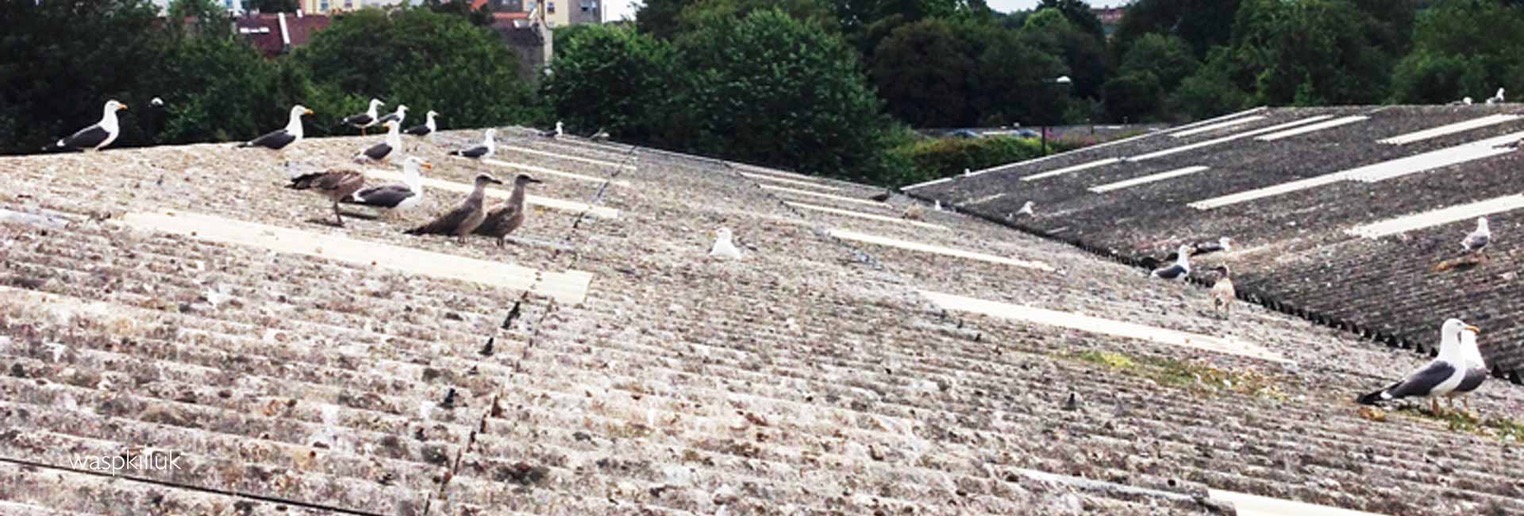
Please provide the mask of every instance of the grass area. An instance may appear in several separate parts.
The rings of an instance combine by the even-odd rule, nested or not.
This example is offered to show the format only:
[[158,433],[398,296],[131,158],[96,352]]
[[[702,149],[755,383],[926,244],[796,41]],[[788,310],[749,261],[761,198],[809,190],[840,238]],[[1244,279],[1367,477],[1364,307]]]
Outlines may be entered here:
[[1205,364],[1168,358],[1128,355],[1109,351],[1087,350],[1069,356],[1074,359],[1150,379],[1161,385],[1186,389],[1207,393],[1232,392],[1278,400],[1283,400],[1287,397],[1281,392],[1273,378],[1252,369],[1232,370],[1221,369]]
[[1510,442],[1524,442],[1524,425],[1510,418],[1498,416],[1488,417],[1481,417],[1459,411],[1451,411],[1443,410],[1437,414],[1430,411],[1425,404],[1404,406],[1394,409],[1394,411],[1422,419],[1426,419],[1444,423],[1453,431],[1461,431],[1487,437],[1491,437]]

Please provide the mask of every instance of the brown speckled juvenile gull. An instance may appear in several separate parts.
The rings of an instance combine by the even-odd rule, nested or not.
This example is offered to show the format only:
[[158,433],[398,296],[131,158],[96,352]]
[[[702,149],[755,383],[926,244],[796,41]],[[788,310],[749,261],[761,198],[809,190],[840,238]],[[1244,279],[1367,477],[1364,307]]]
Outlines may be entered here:
[[337,226],[345,226],[338,206],[341,200],[352,195],[363,187],[364,181],[364,175],[359,171],[347,168],[333,168],[320,172],[304,174],[292,178],[288,188],[298,190],[311,190],[331,200]]
[[456,207],[427,224],[407,231],[406,234],[419,235],[435,234],[442,235],[455,235],[459,241],[464,242],[464,237],[469,234],[482,224],[486,215],[483,204],[487,184],[502,184],[502,182],[489,175],[482,174],[475,177],[473,192]]
[[501,204],[488,212],[480,226],[475,229],[474,234],[495,237],[499,246],[503,246],[506,236],[522,226],[526,218],[525,201],[527,185],[533,183],[540,183],[544,182],[525,174],[521,174],[516,177],[513,190],[508,198]]

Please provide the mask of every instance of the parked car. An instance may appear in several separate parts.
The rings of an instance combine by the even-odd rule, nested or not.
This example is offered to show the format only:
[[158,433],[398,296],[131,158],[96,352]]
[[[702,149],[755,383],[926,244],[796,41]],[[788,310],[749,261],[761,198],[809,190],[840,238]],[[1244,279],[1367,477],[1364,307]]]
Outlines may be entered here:
[[1036,131],[1029,129],[1020,129],[1014,132],[1016,137],[1023,138],[1039,138],[1040,134]]
[[983,135],[975,131],[968,129],[960,129],[949,132],[949,137],[955,138],[970,139],[981,138]]

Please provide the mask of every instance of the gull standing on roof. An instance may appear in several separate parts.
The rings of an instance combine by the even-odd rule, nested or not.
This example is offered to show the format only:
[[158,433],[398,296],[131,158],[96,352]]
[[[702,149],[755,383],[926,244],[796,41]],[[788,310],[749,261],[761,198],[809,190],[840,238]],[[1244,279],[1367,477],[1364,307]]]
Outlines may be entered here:
[[239,144],[237,148],[258,147],[279,151],[301,140],[304,135],[302,116],[313,114],[312,110],[300,105],[295,105],[290,110],[288,117],[288,123],[284,128],[275,130],[265,134],[253,140]]
[[1461,343],[1462,333],[1468,330],[1479,334],[1480,329],[1453,318],[1445,321],[1441,328],[1441,342],[1438,357],[1419,369],[1414,371],[1402,380],[1392,384],[1381,390],[1360,396],[1356,402],[1367,405],[1409,397],[1430,397],[1431,412],[1436,415],[1440,414],[1437,397],[1450,395],[1466,380],[1468,370],[1466,359],[1468,353],[1464,351]]
[[610,139],[610,134],[603,128],[599,128],[596,132],[589,136],[589,140],[595,142],[601,142],[606,141]]
[[1485,100],[1486,104],[1500,104],[1505,102],[1505,95],[1504,97],[1505,89],[1500,87],[1494,96]]
[[407,106],[399,104],[395,111],[382,116],[375,122],[379,125],[389,121],[395,121],[400,128],[406,117]]
[[557,120],[554,130],[541,132],[541,136],[545,137],[554,138],[561,138],[564,134],[563,122]]
[[1460,343],[1465,365],[1465,375],[1460,384],[1449,395],[1453,407],[1454,398],[1459,397],[1467,412],[1471,412],[1467,395],[1480,387],[1487,379],[1489,375],[1485,360],[1480,352],[1477,342],[1478,332],[1468,328],[1461,333]]
[[1183,245],[1178,248],[1176,263],[1170,266],[1153,270],[1150,275],[1150,277],[1168,280],[1183,280],[1191,273],[1191,267],[1189,260],[1191,246],[1187,245]]
[[1030,217],[1035,217],[1035,213],[1034,208],[1035,206],[1033,201],[1026,201],[1018,211],[1016,215],[1022,215]]
[[320,172],[304,174],[292,178],[288,188],[298,190],[310,190],[322,195],[331,201],[337,225],[341,227],[345,225],[339,208],[339,204],[341,200],[352,195],[363,187],[365,179],[363,173],[353,169],[345,168],[333,168]]
[[1449,105],[1472,105],[1473,101],[1471,97],[1467,96],[1462,98],[1461,100],[1451,102]]
[[1236,296],[1236,292],[1230,276],[1230,270],[1228,265],[1219,265],[1218,269],[1220,273],[1219,279],[1215,283],[1210,291],[1214,301],[1214,309],[1221,311],[1225,317],[1230,313],[1232,304]]
[[454,151],[449,154],[453,155],[476,159],[491,158],[495,153],[496,147],[494,137],[496,132],[496,128],[488,128],[485,132],[483,143],[480,145]]
[[376,125],[378,122],[378,107],[385,104],[374,97],[369,102],[369,106],[366,112],[346,117],[340,121],[340,125],[348,125],[360,129],[363,136],[369,127]]
[[1461,245],[1466,252],[1475,253],[1480,253],[1490,244],[1491,236],[1487,217],[1483,216],[1477,218],[1477,227],[1462,240]]
[[387,121],[383,123],[387,131],[384,141],[363,150],[354,156],[355,161],[359,163],[376,163],[384,161],[396,150],[401,148],[401,142],[398,129],[399,121]]
[[464,243],[466,235],[470,234],[482,224],[486,215],[483,205],[486,187],[490,184],[502,184],[502,182],[487,174],[482,174],[475,177],[473,191],[455,208],[425,225],[406,231],[409,235],[425,235],[434,234],[455,236],[459,242]]
[[360,190],[345,198],[340,202],[362,205],[386,210],[382,213],[393,214],[411,209],[421,203],[424,193],[420,168],[432,169],[432,165],[415,156],[410,156],[403,161],[404,178],[402,183],[389,184]]
[[741,251],[735,246],[732,240],[733,235],[730,229],[726,227],[721,227],[715,231],[716,239],[708,256],[726,259],[742,259]]
[[58,140],[54,145],[44,148],[43,150],[78,151],[84,150],[97,151],[114,142],[120,134],[120,128],[117,111],[128,109],[126,105],[116,100],[108,100],[104,105],[101,120],[95,124],[82,129],[67,137]]
[[402,132],[406,134],[416,136],[428,136],[431,142],[434,141],[435,134],[437,130],[436,120],[437,112],[431,110],[426,113],[426,118],[425,123],[411,127]]
[[525,174],[520,174],[515,178],[513,190],[508,198],[501,204],[488,212],[481,225],[475,229],[474,234],[495,237],[499,246],[503,246],[507,236],[523,225],[526,218],[525,199],[527,195],[527,185],[544,182]]
[[1231,238],[1224,236],[1215,241],[1201,242],[1194,245],[1193,254],[1197,255],[1206,254],[1217,252],[1226,252],[1231,251]]

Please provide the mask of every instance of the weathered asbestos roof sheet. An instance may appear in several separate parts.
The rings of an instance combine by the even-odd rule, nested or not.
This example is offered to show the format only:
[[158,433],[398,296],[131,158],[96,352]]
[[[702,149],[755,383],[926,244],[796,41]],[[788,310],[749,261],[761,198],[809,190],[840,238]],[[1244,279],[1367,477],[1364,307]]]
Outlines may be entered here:
[[[1324,324],[1349,329],[1387,343],[1429,351],[1437,344],[1434,328],[1446,317],[1461,317],[1484,328],[1483,350],[1496,374],[1519,381],[1524,373],[1524,287],[1518,277],[1524,246],[1517,229],[1524,226],[1524,203],[1509,204],[1489,217],[1495,238],[1485,260],[1437,273],[1434,266],[1461,257],[1460,240],[1476,227],[1473,216],[1374,239],[1350,232],[1359,226],[1424,212],[1524,193],[1524,156],[1480,142],[1524,132],[1524,106],[1509,105],[1292,108],[1257,110],[1233,118],[1264,117],[1251,122],[1185,137],[1163,132],[1028,163],[1014,164],[959,179],[907,189],[911,194],[954,204],[970,212],[1002,221],[1029,199],[1038,205],[1038,217],[1009,219],[1014,226],[1070,242],[1129,261],[1164,257],[1179,244],[1231,236],[1240,251],[1218,258],[1232,264],[1239,291],[1248,298]],[[1265,142],[1254,136],[1231,139],[1267,127],[1314,119],[1329,121],[1358,115],[1368,119]],[[1284,192],[1203,210],[1190,204],[1289,183]],[[1437,154],[1386,164],[1390,177],[1376,182],[1335,176],[1342,171],[1432,153]],[[1197,166],[1206,170],[1098,193],[1089,188]],[[1435,136],[1397,145],[1382,140],[1436,128]],[[1043,177],[1047,173],[1116,157],[1129,160]],[[1141,160],[1152,153],[1222,139],[1227,141]],[[992,201],[968,203],[996,194],[1004,194]]]
[[[1401,414],[1378,423],[1357,416],[1350,398],[1416,366],[1419,359],[1257,308],[1242,308],[1229,323],[1210,317],[1210,301],[1200,289],[1148,281],[1135,270],[965,216],[929,210],[924,227],[898,222],[905,197],[877,206],[759,186],[763,184],[866,200],[873,188],[610,144],[544,140],[511,133],[503,160],[613,181],[547,176],[535,195],[619,210],[613,218],[537,208],[514,245],[409,237],[399,231],[454,202],[458,194],[436,190],[409,222],[351,218],[347,228],[330,228],[324,200],[281,188],[285,171],[274,154],[210,145],[0,159],[0,258],[0,499],[7,510],[103,513],[699,513],[1104,513],[1211,512],[1231,505],[1212,488],[1378,512],[1524,511],[1517,444]],[[192,213],[592,277],[581,303],[410,269],[372,265],[120,224],[126,213]],[[943,309],[922,290],[1254,343],[1294,364]],[[181,470],[91,471],[77,459],[156,451],[179,454]],[[306,140],[288,157],[300,166],[344,162],[367,138]],[[413,149],[438,165],[428,177],[463,182],[482,171],[512,176],[517,169],[445,158],[443,146]],[[1484,414],[1516,414],[1524,404],[1514,388],[1485,385],[1473,403]],[[713,229],[732,228],[749,256],[739,263],[706,259]],[[1048,265],[1052,270],[970,258],[967,252]],[[451,132],[440,139],[453,146],[477,135]],[[784,201],[838,210],[801,209]]]

